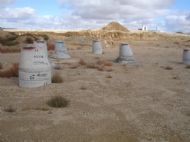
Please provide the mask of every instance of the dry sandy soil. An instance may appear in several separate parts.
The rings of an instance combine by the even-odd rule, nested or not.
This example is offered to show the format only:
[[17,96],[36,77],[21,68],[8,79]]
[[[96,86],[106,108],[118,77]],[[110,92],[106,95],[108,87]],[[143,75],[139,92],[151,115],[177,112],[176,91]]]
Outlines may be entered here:
[[[70,66],[75,66],[75,63],[67,64],[61,64],[63,70],[57,70],[63,78],[64,82],[60,84],[52,84],[48,86],[32,89],[20,88],[18,85],[18,78],[0,78],[0,142],[190,142],[190,69],[188,69],[181,63],[182,53],[182,48],[167,45],[169,42],[158,42],[159,45],[152,42],[146,42],[141,41],[137,42],[130,42],[139,66],[129,65],[123,65],[114,63],[109,71],[101,71],[84,66],[80,66],[73,68]],[[81,58],[88,63],[94,63],[100,59],[105,60],[112,61],[118,57],[118,48],[104,49],[105,53],[101,56],[94,55],[90,52],[90,48],[81,49],[69,50],[72,57],[77,60]],[[70,101],[69,105],[65,108],[51,108],[45,102],[54,95],[60,95],[66,98]],[[0,54],[0,61],[4,63],[18,62],[19,58],[19,53],[13,53],[11,54]],[[11,113],[3,111],[7,106],[12,106],[16,111]],[[169,66],[170,70],[165,69]]]

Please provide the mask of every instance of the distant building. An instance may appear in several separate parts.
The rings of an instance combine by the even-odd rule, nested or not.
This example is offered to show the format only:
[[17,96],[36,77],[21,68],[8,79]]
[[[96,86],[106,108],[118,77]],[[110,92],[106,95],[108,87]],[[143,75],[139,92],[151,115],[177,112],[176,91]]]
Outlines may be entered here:
[[148,27],[143,25],[142,30],[143,31],[148,31]]

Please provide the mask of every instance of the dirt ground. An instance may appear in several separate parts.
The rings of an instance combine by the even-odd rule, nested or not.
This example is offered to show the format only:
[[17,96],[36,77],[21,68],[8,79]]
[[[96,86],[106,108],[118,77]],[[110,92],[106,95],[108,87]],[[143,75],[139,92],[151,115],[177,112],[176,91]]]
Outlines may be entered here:
[[[101,71],[83,66],[72,68],[66,64],[62,64],[63,69],[55,71],[60,73],[64,80],[62,84],[52,84],[48,86],[33,89],[21,88],[18,85],[18,78],[0,78],[0,142],[190,142],[190,69],[185,68],[181,61],[183,49],[178,47],[170,47],[161,42],[157,46],[151,43],[139,42],[137,43],[131,43],[132,48],[139,66],[127,65],[123,65],[114,63],[109,71]],[[89,49],[78,49],[69,51],[71,55],[74,59],[82,59],[89,63],[94,63],[99,59],[111,61],[117,58],[119,52],[117,47],[110,49],[105,49],[103,55],[93,55]],[[68,99],[70,102],[68,107],[58,109],[47,106],[46,101],[54,95],[60,95]],[[18,62],[19,58],[19,53],[11,54],[0,54],[0,61],[5,63]],[[3,111],[7,106],[12,106],[16,111],[11,113]],[[170,70],[166,70],[169,65]]]

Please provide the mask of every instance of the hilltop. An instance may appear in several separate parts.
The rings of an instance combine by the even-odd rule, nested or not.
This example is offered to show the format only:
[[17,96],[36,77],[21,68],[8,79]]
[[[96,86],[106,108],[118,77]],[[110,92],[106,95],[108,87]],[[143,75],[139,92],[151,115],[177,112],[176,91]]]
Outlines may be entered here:
[[102,28],[102,30],[111,31],[118,31],[129,32],[129,30],[125,27],[119,23],[117,22],[112,22],[106,25],[106,26]]

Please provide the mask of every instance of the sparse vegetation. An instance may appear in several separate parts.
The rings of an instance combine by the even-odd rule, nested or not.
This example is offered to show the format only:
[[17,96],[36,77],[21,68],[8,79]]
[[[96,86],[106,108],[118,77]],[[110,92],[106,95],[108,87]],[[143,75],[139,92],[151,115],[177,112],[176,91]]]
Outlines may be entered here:
[[44,34],[41,34],[43,35],[39,35],[45,39],[43,40],[47,40],[45,41],[49,40],[49,36]]
[[13,46],[18,44],[19,43],[15,40],[18,38],[18,35],[11,33],[10,33],[4,37],[0,37],[0,43],[4,46]]
[[111,71],[112,71],[112,70],[111,66],[114,65],[110,62],[105,60],[99,60],[95,63],[90,63],[85,66],[88,68],[93,69],[97,69],[99,71],[109,71],[107,72]]
[[80,89],[83,90],[87,90],[87,88],[83,86],[81,86]]
[[169,66],[164,67],[165,70],[173,70],[173,67]]
[[13,63],[10,68],[9,68],[5,70],[1,70],[0,73],[0,77],[8,77],[6,78],[14,77],[18,77],[18,63]]
[[53,75],[52,78],[52,83],[62,83],[63,82],[63,78],[60,76],[61,75],[57,73]]
[[13,53],[20,52],[20,48],[18,47],[6,47],[4,48],[0,48],[0,53]]
[[0,69],[4,68],[3,67],[2,63],[0,63]]
[[69,101],[61,96],[55,96],[51,98],[51,99],[47,101],[48,106],[52,107],[59,108],[67,107],[69,103]]
[[49,108],[45,107],[38,107],[36,108],[35,109],[35,110],[44,111],[49,111]]
[[60,64],[55,64],[54,69],[57,70],[61,70],[62,68]]
[[14,108],[14,107],[10,105],[4,108],[5,113],[6,112],[10,112],[11,113],[16,112],[16,108]]
[[181,79],[177,76],[173,76],[175,77],[172,77],[172,79],[177,80]]
[[25,41],[24,42],[24,43],[29,44],[33,44],[34,41],[32,37],[26,37]]
[[86,67],[92,69],[96,69],[97,67],[95,64],[91,63],[89,64],[87,64]]
[[73,65],[72,66],[71,64],[70,69],[75,69],[79,67],[79,65],[77,64]]
[[111,62],[104,60],[100,60],[96,62],[96,64],[101,65],[108,66],[112,66],[113,64]]
[[190,69],[190,65],[186,65],[185,69],[186,67],[186,69]]
[[106,78],[112,78],[112,76],[111,75],[107,75]]
[[165,48],[171,48],[169,46],[165,46]]
[[179,45],[180,43],[176,41],[175,40],[174,44]]
[[104,71],[104,67],[105,66],[101,65],[96,67],[98,71]]
[[87,64],[86,63],[83,59],[80,59],[79,64],[83,66]]
[[55,48],[55,46],[53,42],[49,41],[48,42],[47,44],[48,50],[54,50]]

